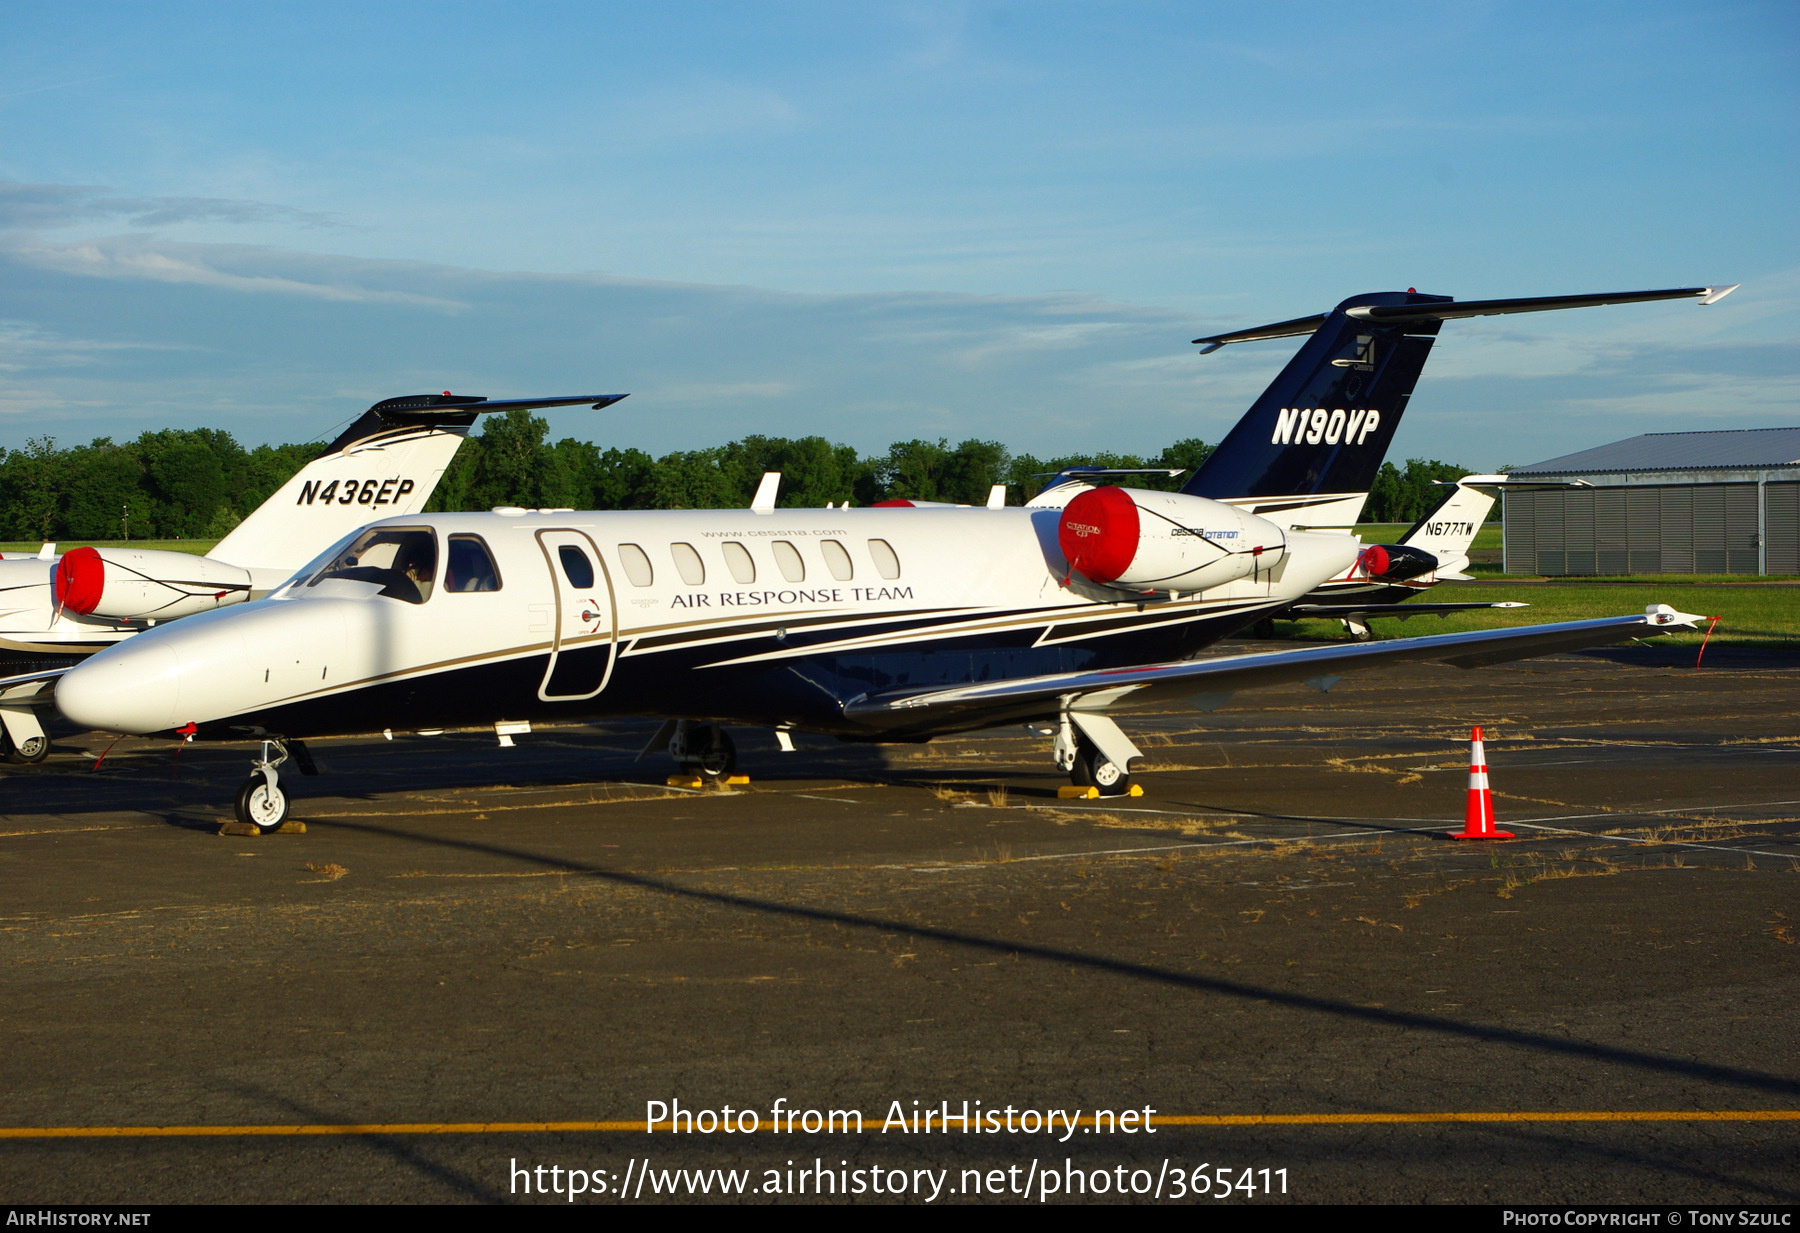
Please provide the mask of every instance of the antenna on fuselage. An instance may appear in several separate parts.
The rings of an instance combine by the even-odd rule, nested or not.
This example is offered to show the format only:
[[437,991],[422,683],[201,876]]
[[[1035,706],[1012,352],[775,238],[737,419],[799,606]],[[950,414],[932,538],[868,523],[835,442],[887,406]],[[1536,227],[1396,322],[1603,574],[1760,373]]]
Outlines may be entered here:
[[757,512],[770,512],[774,510],[782,473],[778,471],[770,471],[763,474],[750,506],[751,510]]

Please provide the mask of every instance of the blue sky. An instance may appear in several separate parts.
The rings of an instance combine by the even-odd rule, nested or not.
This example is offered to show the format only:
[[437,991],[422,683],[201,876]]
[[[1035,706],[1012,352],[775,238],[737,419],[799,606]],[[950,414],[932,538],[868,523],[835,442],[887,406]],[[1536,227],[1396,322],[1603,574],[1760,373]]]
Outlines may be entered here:
[[1531,461],[1645,431],[1799,424],[1800,11],[1789,5],[1179,5],[1129,4],[200,6],[12,3],[0,15],[0,446],[209,424],[253,442],[318,436],[380,396],[448,388],[494,396],[631,391],[614,411],[554,413],[555,432],[664,452],[743,435],[820,433],[870,451],[910,436],[989,437],[1033,453],[1152,449],[1181,436],[1219,437],[1293,350],[1283,341],[1195,355],[1194,335],[1314,312],[1358,291],[1415,287],[1463,298],[1743,282],[1720,306],[1656,305],[1449,324],[1393,449],[1485,467]]

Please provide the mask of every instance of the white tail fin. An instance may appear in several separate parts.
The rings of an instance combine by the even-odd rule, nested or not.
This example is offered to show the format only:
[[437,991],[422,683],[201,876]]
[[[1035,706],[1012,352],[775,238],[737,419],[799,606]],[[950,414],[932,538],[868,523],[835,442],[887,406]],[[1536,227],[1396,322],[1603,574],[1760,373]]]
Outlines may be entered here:
[[319,455],[248,516],[208,554],[213,559],[251,570],[258,590],[285,579],[331,545],[364,524],[387,517],[420,513],[478,415],[585,404],[599,410],[626,395],[592,395],[500,400],[446,393],[389,398],[374,405]]
[[256,571],[289,575],[337,540],[364,524],[388,516],[415,514],[423,508],[468,431],[468,425],[441,426],[405,425],[386,428],[345,445],[341,441],[304,467],[224,538],[208,555],[214,559]]
[[1410,528],[1398,543],[1432,553],[1438,560],[1437,577],[1464,572],[1469,564],[1469,553],[1473,540],[1488,516],[1497,498],[1498,487],[1507,481],[1503,475],[1470,475],[1458,480],[1438,505]]

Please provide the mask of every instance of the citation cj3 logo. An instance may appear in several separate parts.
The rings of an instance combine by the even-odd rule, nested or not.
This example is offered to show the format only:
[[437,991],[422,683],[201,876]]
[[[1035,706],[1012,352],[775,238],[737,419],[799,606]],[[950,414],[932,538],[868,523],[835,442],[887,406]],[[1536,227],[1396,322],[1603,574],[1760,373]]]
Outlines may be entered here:
[[1082,524],[1065,521],[1063,526],[1081,538],[1086,538],[1091,535],[1097,535],[1101,533],[1101,528],[1090,524]]
[[1380,412],[1374,409],[1281,408],[1271,439],[1272,444],[1362,444],[1381,422]]

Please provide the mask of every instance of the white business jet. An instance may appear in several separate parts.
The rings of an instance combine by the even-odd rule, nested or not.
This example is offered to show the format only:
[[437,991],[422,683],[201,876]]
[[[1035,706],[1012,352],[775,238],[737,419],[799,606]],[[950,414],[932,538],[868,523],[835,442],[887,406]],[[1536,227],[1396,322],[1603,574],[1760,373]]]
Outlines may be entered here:
[[590,512],[505,510],[384,519],[344,539],[261,601],[191,618],[97,654],[58,681],[56,704],[75,723],[111,731],[192,739],[260,741],[262,752],[237,798],[239,817],[266,830],[280,826],[289,804],[277,769],[292,751],[304,771],[308,737],[488,726],[504,740],[534,723],[625,716],[659,717],[676,758],[711,775],[730,775],[736,759],[722,723],[816,732],[856,741],[903,742],[1014,723],[1049,726],[1057,766],[1105,795],[1127,792],[1137,749],[1110,714],[1131,704],[1184,697],[1210,710],[1238,690],[1299,680],[1327,688],[1349,669],[1430,659],[1473,666],[1691,627],[1698,618],[1658,605],[1642,614],[1530,627],[1197,660],[1194,653],[1345,573],[1362,549],[1353,534],[1302,529],[1279,513],[1348,500],[1340,477],[1372,476],[1442,319],[1461,315],[1720,294],[1698,289],[1468,304],[1407,292],[1356,297],[1306,323],[1312,338],[1219,450],[1263,459],[1229,503],[1195,490],[1220,481],[1211,459],[1179,494],[1086,486],[1055,507],[775,510],[771,492],[747,511]]
[[478,414],[581,404],[604,407],[624,395],[497,401],[445,394],[390,398],[371,407],[205,555],[124,547],[80,547],[58,556],[51,543],[35,556],[12,556],[0,561],[0,755],[14,762],[40,762],[51,747],[33,710],[45,700],[57,671],[83,657],[173,619],[245,602],[278,586],[321,551],[376,516],[414,514],[423,509]]

